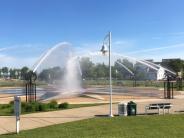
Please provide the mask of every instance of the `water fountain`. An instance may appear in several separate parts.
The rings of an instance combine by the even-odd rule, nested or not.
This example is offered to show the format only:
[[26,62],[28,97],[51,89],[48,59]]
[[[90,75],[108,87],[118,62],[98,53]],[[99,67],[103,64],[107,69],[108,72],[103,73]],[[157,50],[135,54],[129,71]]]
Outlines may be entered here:
[[[108,60],[106,56],[101,55],[100,52],[92,52],[78,56],[75,54],[71,47],[71,44],[64,42],[66,43],[60,43],[56,45],[43,54],[33,67],[33,72],[36,72],[37,74],[41,73],[44,69],[47,69],[52,68],[57,66],[61,68],[63,72],[61,79],[56,84],[55,82],[49,83],[45,90],[46,92],[47,93],[42,96],[43,99],[51,97],[52,98],[64,97],[78,95],[79,95],[86,91],[83,90],[81,86],[82,74],[79,61],[82,58],[89,57],[95,65],[96,64],[101,63],[108,64]],[[131,62],[133,66],[137,63],[138,63],[145,66],[146,68],[150,68],[157,72],[157,79],[160,80],[164,79],[165,71],[167,71],[173,74],[175,74],[175,73],[165,68],[148,61],[142,60],[140,60],[136,58],[126,56],[121,54],[113,53],[112,54],[112,62],[113,64],[117,63],[118,64],[123,68],[128,71],[128,73],[135,77],[135,72],[122,63],[117,61],[117,59],[126,59]],[[50,73],[48,76],[49,79],[53,77]]]
[[[158,84],[159,83],[162,81],[168,80],[168,75],[166,74],[169,74],[173,76],[174,77],[176,77],[176,73],[166,68],[161,66],[162,65],[158,65],[146,60],[140,60],[137,58],[131,57],[116,53],[112,53],[112,59],[114,64],[116,63],[120,65],[123,68],[130,74],[131,74],[133,79],[134,77],[136,81],[135,74],[134,70],[132,70],[122,63],[117,60],[118,59],[126,59],[132,63],[134,67],[137,63],[138,63],[142,65],[143,66],[145,66],[146,70],[152,69],[155,73],[155,81],[156,79]],[[93,60],[93,62],[97,64],[97,62],[99,62],[100,61],[97,59],[101,59],[101,61],[100,62],[103,63],[107,64],[107,61],[103,60],[103,56],[98,53],[99,52],[95,52],[93,53],[88,54],[84,55],[87,57],[91,57],[91,60]],[[136,90],[134,89],[134,91],[138,91]],[[167,91],[166,89],[163,90]],[[124,86],[123,90],[125,88]],[[129,90],[124,90],[127,91]],[[97,89],[96,91],[98,91]]]
[[[65,43],[60,43],[56,45],[50,49],[44,54],[43,54],[33,67],[33,72],[35,72],[39,75],[43,71],[47,69],[51,69],[55,67],[61,68],[59,69],[62,70],[63,74],[56,74],[62,77],[57,80],[57,82],[50,82],[47,87],[47,88],[43,90],[46,91],[44,95],[41,96],[41,99],[46,99],[50,98],[66,97],[81,94],[82,92],[81,83],[80,85],[81,79],[81,72],[82,74],[79,64],[78,57],[76,56],[75,55],[69,43],[63,42]],[[50,79],[53,77],[51,73],[50,75],[48,72],[48,79]]]
[[67,95],[71,95],[80,94],[81,92],[81,83],[80,85],[81,79],[81,70],[79,65],[78,60],[77,58],[71,56],[68,60],[66,64],[66,70],[63,81],[63,85],[66,92],[64,93]]

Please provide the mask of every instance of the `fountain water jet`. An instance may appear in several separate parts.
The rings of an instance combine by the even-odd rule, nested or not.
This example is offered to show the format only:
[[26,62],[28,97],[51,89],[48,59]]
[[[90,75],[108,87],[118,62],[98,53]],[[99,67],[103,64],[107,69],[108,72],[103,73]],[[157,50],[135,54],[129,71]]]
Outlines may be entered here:
[[[45,96],[42,96],[42,99],[49,98],[49,97],[56,98],[59,96],[63,96],[62,97],[66,96],[77,95],[82,93],[81,84],[80,86],[82,73],[79,64],[79,60],[77,56],[75,56],[71,48],[71,46],[69,43],[63,42],[65,43],[60,43],[56,45],[43,54],[33,67],[33,72],[35,72],[39,73],[44,69],[50,69],[54,67],[59,67],[62,69],[63,73],[62,75],[60,80],[59,83],[49,84],[47,88],[45,89],[46,93]],[[52,77],[49,73],[49,79]]]
[[[144,65],[156,71],[157,71],[157,80],[161,80],[165,79],[165,75],[162,75],[166,73],[164,72],[167,71],[173,75],[176,76],[176,73],[168,69],[163,67],[160,65],[155,64],[151,62],[144,60],[140,60],[136,58],[128,56],[127,56],[120,54],[116,53],[112,53],[112,56],[115,56],[111,58],[113,59],[113,58],[115,59],[115,57],[119,57],[117,58],[116,59],[120,58],[132,60],[139,63]],[[97,56],[102,56],[98,54],[100,53],[99,52],[95,52],[93,53],[85,54],[84,56],[90,57]],[[131,74],[132,74],[134,73],[125,66],[126,65],[121,65],[122,67],[126,69],[129,73],[132,72]],[[115,64],[115,62],[118,63],[120,66],[120,62],[114,61]]]
[[70,45],[70,44],[66,42],[62,42],[62,43],[57,44],[46,52],[47,53],[44,53],[36,63],[37,64],[34,64],[33,68],[33,72],[36,72],[42,63],[56,50],[61,47],[69,47]]
[[117,61],[115,62],[117,63],[123,67],[125,69],[133,76],[136,75],[134,73],[123,64]]
[[[65,75],[63,81],[64,90],[70,95],[79,94],[82,92],[81,89],[80,83],[81,81],[81,73],[82,73],[79,67],[79,65],[78,58],[73,58],[71,55],[71,59],[70,57],[66,64],[66,70]],[[65,93],[64,91],[63,95]]]
[[167,71],[174,75],[176,75],[176,73],[168,69],[163,67],[160,65],[155,64],[151,62],[144,60],[142,61],[145,62],[154,66],[158,67],[159,69],[162,68]]

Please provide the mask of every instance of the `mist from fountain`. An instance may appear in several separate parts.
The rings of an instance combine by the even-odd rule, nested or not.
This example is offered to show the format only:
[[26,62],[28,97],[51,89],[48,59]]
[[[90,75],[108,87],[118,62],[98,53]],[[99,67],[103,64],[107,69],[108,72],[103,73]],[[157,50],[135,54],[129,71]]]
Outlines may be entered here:
[[[39,59],[33,67],[33,72],[35,72],[39,75],[43,70],[48,69],[55,67],[60,67],[63,71],[60,82],[59,80],[58,82],[60,83],[49,84],[48,87],[50,87],[45,90],[49,92],[43,97],[46,98],[47,98],[53,94],[55,96],[56,94],[58,98],[59,95],[64,96],[78,95],[78,94],[82,93],[81,82],[81,80],[82,72],[79,65],[79,58],[76,56],[75,55],[69,43],[63,42],[65,43],[60,43],[56,45],[50,49],[39,58]],[[50,79],[50,75],[49,73],[49,77]]]
[[66,64],[66,70],[63,81],[63,85],[62,83],[65,92],[62,94],[70,95],[74,95],[82,93],[81,82],[81,70],[79,66],[78,59],[74,57],[71,56],[68,60]]

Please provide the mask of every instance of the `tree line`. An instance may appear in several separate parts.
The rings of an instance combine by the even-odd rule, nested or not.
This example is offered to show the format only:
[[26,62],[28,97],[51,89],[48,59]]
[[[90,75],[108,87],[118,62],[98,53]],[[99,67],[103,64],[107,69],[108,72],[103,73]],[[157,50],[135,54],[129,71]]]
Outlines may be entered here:
[[[117,80],[127,79],[146,80],[156,79],[156,71],[147,67],[148,66],[143,66],[142,64],[138,63],[133,64],[133,63],[126,59],[118,59],[111,68],[112,68],[112,79]],[[87,79],[91,80],[100,79],[109,79],[109,66],[103,63],[100,63],[96,64],[91,61],[90,58],[81,58],[80,62],[80,66],[82,73],[82,79]],[[58,67],[53,67],[55,68],[51,68],[43,70],[39,75],[39,79],[42,80],[49,82],[51,82],[54,80],[60,80],[62,77],[66,69]],[[174,59],[170,60],[164,60],[161,62],[159,64],[173,71],[178,72],[183,72],[184,66],[184,60],[178,59]],[[131,74],[119,64],[117,62],[121,63],[124,65],[134,73],[134,75]]]
[[[112,67],[112,79],[117,80],[126,79],[130,79],[134,78],[138,80],[149,80],[150,75],[155,75],[156,73],[155,71],[145,66],[143,66],[139,63],[137,63],[133,64],[133,63],[126,59],[118,59],[114,64]],[[100,63],[96,64],[91,61],[90,58],[81,58],[80,62],[80,66],[82,73],[82,79],[108,79],[109,77],[109,66],[103,63]],[[54,68],[50,68],[42,70],[38,75],[38,79],[42,81],[45,81],[51,83],[55,80],[59,80],[64,76],[65,70],[64,68],[56,67],[52,67]],[[13,68],[4,67],[0,68],[0,77],[8,77],[12,79],[24,79],[25,75],[30,69],[27,67],[22,67],[21,69]],[[175,72],[182,72],[182,76],[184,76],[183,74],[184,66],[184,60],[178,59],[169,59],[167,60],[162,60],[159,64]],[[131,74],[119,64],[117,62],[121,63],[124,65],[134,73],[134,76]]]
[[25,78],[25,74],[28,72],[29,68],[25,66],[26,67],[19,68],[21,69],[16,68],[12,68],[4,67],[0,68],[0,77],[3,78],[18,79],[24,79]]

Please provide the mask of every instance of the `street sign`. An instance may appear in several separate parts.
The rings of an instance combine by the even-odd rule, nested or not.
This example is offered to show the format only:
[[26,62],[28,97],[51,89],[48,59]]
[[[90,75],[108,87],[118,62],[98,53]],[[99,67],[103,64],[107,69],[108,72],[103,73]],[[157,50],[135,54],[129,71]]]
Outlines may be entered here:
[[19,96],[14,96],[14,111],[16,118],[16,132],[18,135],[19,131],[19,124],[20,120],[21,108],[21,100]]
[[20,97],[16,96],[14,98],[14,110],[15,116],[19,118],[21,113],[21,101]]

